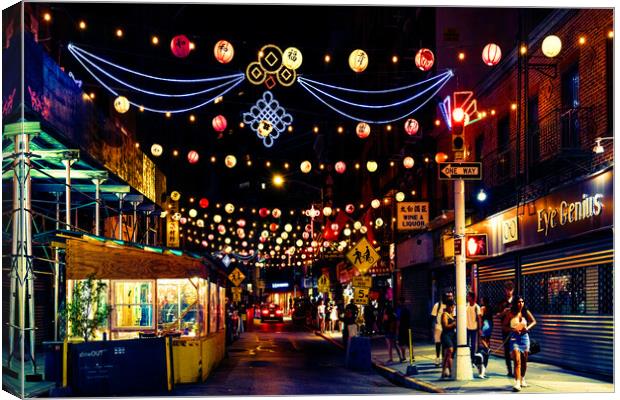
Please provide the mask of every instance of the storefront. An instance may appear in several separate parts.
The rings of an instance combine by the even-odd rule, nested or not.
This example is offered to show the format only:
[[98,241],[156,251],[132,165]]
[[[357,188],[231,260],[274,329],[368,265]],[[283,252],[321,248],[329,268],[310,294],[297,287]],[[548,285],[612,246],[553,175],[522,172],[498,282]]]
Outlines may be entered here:
[[76,283],[92,277],[98,282],[106,285],[104,297],[111,310],[105,325],[96,332],[96,340],[109,339],[116,340],[152,337],[172,336],[172,354],[174,383],[203,381],[224,356],[225,306],[226,274],[211,261],[174,250],[143,246],[139,248],[116,241],[82,235],[78,237],[63,237],[66,254],[67,301],[71,301]]
[[[524,296],[528,307],[536,317],[538,324],[531,335],[541,342],[542,351],[531,359],[580,370],[585,370],[611,376],[613,367],[613,169],[608,169],[569,186],[563,187],[518,208],[512,208],[467,228],[467,233],[487,233],[489,258],[468,261],[477,266],[479,295],[488,297],[493,305],[502,299],[504,284],[508,281],[515,283],[516,291]],[[495,323],[493,346],[501,344],[500,327]]]

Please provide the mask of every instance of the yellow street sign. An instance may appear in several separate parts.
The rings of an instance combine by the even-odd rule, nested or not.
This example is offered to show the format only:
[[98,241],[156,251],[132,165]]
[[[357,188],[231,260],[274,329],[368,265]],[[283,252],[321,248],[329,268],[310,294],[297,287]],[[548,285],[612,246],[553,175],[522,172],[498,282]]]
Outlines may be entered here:
[[357,276],[352,278],[352,286],[354,287],[358,287],[371,288],[372,286],[372,278],[369,276]]
[[318,279],[317,283],[318,289],[320,293],[322,293],[329,292],[330,286],[330,281],[328,276],[327,275],[323,275]]
[[364,305],[368,304],[369,298],[369,294],[370,288],[362,287],[354,287],[353,292],[354,290],[354,303],[360,305]]
[[347,254],[347,258],[362,274],[366,273],[368,269],[378,262],[380,258],[378,253],[376,251],[370,244],[364,236]]
[[245,275],[237,268],[236,268],[229,274],[228,278],[235,286],[239,286],[244,279],[245,279]]
[[233,302],[240,302],[241,300],[241,295],[242,289],[239,287],[233,287],[231,289],[233,296]]

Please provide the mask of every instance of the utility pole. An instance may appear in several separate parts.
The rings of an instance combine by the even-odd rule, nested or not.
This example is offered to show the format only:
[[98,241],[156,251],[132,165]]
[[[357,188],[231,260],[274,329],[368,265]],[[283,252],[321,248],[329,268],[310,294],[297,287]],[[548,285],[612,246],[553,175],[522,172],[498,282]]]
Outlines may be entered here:
[[[455,201],[454,205],[455,213],[454,239],[455,247],[456,305],[456,318],[457,324],[456,328],[457,338],[456,360],[452,373],[453,378],[460,381],[473,380],[473,374],[470,350],[467,344],[466,307],[466,257],[464,249],[465,235],[465,186],[463,178],[454,180],[454,189]],[[465,161],[464,126],[466,122],[467,114],[460,108],[455,108],[452,114],[452,143],[455,162]]]

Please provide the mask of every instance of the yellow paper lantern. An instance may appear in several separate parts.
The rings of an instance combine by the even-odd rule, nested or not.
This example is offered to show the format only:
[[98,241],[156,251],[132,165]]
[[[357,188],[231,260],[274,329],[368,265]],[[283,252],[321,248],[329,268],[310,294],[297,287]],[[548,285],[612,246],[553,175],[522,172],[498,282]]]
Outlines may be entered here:
[[354,224],[354,229],[359,230],[362,226],[361,222],[357,221]]
[[353,71],[358,73],[363,72],[367,68],[368,64],[368,56],[364,50],[357,49],[350,53],[349,60],[349,66]]
[[378,199],[373,199],[371,203],[371,207],[375,209],[379,208],[381,203],[380,202]]
[[235,208],[231,203],[227,203],[225,206],[225,211],[230,214],[232,214],[234,212]]
[[328,217],[332,214],[332,210],[331,207],[325,207],[323,210],[323,215],[327,217]]
[[173,191],[170,196],[173,201],[177,201],[179,200],[181,196],[179,192],[177,191]]
[[114,101],[114,107],[117,112],[121,114],[122,114],[126,113],[129,109],[130,108],[130,104],[127,98],[123,96],[118,96]]
[[189,211],[189,215],[191,218],[195,218],[197,215],[197,211],[194,209],[190,209]]
[[311,163],[308,161],[303,161],[300,166],[301,171],[304,173],[308,173],[311,171],[312,167]]
[[405,194],[402,192],[397,192],[395,196],[396,201],[398,202],[402,202],[405,198]]
[[214,214],[213,221],[216,223],[220,223],[222,221],[222,217],[221,216],[216,214],[215,216]]
[[162,146],[156,143],[151,146],[151,153],[154,157],[158,157],[162,155],[163,151],[163,150]]
[[375,221],[375,225],[376,227],[380,227],[383,226],[384,222],[382,219],[383,218],[377,218]]
[[282,64],[287,68],[295,70],[301,66],[303,58],[300,50],[294,47],[290,47],[283,51],[282,60]]
[[373,161],[368,161],[366,165],[368,171],[371,172],[371,173],[376,171],[378,167],[378,166],[377,162]]
[[562,44],[561,39],[557,36],[553,35],[549,35],[543,40],[542,45],[542,51],[544,55],[550,58],[556,57],[560,52],[562,48]]
[[225,158],[225,164],[228,168],[232,168],[236,166],[237,161],[236,157],[233,155],[227,155]]

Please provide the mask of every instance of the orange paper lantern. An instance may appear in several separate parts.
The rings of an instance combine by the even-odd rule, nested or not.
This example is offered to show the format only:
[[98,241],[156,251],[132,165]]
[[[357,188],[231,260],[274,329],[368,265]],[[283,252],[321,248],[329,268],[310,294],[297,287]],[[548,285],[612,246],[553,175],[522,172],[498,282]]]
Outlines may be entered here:
[[364,122],[359,122],[356,128],[356,133],[359,138],[363,139],[368,137],[370,133],[371,129],[369,125],[368,124]]
[[416,67],[423,71],[427,71],[431,69],[434,63],[434,55],[431,50],[426,48],[421,48],[417,53],[415,57],[415,63]]
[[225,40],[221,40],[216,43],[214,50],[214,54],[217,61],[223,64],[229,63],[232,59],[234,55],[234,49],[231,43]]

